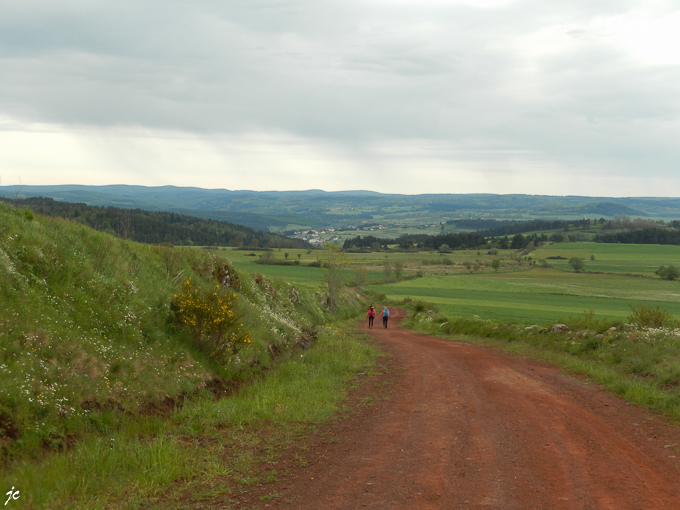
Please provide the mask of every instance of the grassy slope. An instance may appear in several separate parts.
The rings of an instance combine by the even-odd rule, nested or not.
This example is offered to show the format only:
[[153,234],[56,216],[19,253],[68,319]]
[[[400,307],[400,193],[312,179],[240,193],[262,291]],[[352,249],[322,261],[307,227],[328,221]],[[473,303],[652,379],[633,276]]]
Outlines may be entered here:
[[0,295],[3,305],[0,311],[1,358],[0,373],[0,411],[11,423],[12,435],[20,435],[21,448],[37,446],[46,441],[55,443],[76,431],[93,408],[115,405],[134,410],[145,402],[188,391],[214,376],[209,366],[182,344],[179,336],[166,333],[170,299],[175,288],[177,275],[196,276],[209,272],[209,261],[199,254],[131,244],[65,221],[34,218],[29,214],[0,205]]
[[[170,302],[181,281],[188,277],[211,289],[216,259],[199,250],[163,248],[131,243],[61,220],[34,217],[31,213],[0,205],[0,454],[3,458],[0,484],[19,487],[32,507],[107,508],[116,502],[133,507],[174,480],[203,487],[211,477],[247,473],[248,464],[229,463],[211,448],[200,448],[203,436],[226,448],[240,443],[237,436],[245,428],[272,424],[322,420],[337,408],[346,379],[369,365],[376,351],[328,326],[322,326],[316,347],[300,358],[291,349],[301,338],[300,328],[335,320],[322,308],[323,296],[311,286],[298,290],[286,282],[241,274],[238,307],[245,328],[253,332],[254,344],[221,366],[192,344],[187,334],[173,326]],[[250,380],[267,366],[271,376],[231,398],[216,401],[210,388],[216,381]],[[347,294],[341,314],[350,315],[359,309],[355,298]],[[281,360],[273,364],[272,353],[277,353]],[[121,497],[125,486],[134,490]],[[223,427],[235,428],[226,434]]]

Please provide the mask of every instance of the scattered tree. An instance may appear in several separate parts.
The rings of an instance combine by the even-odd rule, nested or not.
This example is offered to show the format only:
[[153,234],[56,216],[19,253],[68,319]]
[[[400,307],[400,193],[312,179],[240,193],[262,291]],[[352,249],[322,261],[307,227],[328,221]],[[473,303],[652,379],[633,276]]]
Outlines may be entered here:
[[674,280],[680,276],[680,270],[674,265],[667,266],[669,267],[662,266],[654,273],[663,278],[669,280]]
[[569,264],[573,268],[575,272],[580,272],[584,270],[585,268],[585,263],[583,259],[578,257],[571,257],[568,262]]
[[337,301],[346,277],[345,269],[348,263],[345,252],[340,250],[338,244],[326,242],[324,245],[322,254],[319,259],[320,266],[323,270],[324,278],[328,293],[328,307],[331,312],[337,310]]
[[497,258],[492,260],[492,266],[494,269],[496,273],[498,270],[501,265],[500,259]]
[[271,251],[263,251],[265,252],[261,253],[256,263],[268,265],[275,264],[276,259],[274,255]]
[[522,249],[527,245],[526,241],[524,237],[521,233],[517,233],[513,238],[511,242],[511,249]]
[[392,267],[389,261],[386,260],[383,265],[384,267],[385,277],[388,278],[389,278],[392,270]]
[[366,283],[368,279],[369,271],[362,267],[358,267],[354,269],[354,277],[356,284],[357,288],[361,289]]

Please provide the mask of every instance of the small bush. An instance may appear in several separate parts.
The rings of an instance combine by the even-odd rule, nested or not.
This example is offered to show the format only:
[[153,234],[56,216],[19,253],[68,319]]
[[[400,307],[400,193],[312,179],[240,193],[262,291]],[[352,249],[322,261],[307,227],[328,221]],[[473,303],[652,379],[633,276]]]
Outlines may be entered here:
[[655,308],[647,307],[643,305],[636,307],[632,305],[629,305],[633,312],[628,317],[628,322],[639,327],[653,327],[651,328],[672,327],[678,324],[666,310],[661,310],[659,306]]
[[401,302],[401,306],[408,309],[412,311],[414,315],[420,314],[426,312],[438,312],[438,308],[432,303],[419,300],[414,300],[410,298],[406,298]]
[[669,267],[662,266],[654,273],[664,279],[670,280],[674,280],[680,276],[680,270],[674,265],[667,266]]
[[588,309],[589,310],[584,310],[582,316],[570,317],[566,320],[561,318],[557,322],[568,324],[572,330],[580,330],[593,331],[600,334],[613,326],[620,326],[620,323],[617,324],[608,319],[596,319],[594,310]]
[[211,292],[199,287],[189,278],[183,282],[180,292],[172,297],[171,309],[175,312],[178,323],[189,331],[194,344],[201,349],[207,351],[210,356],[221,362],[225,362],[230,355],[236,352],[242,347],[252,342],[250,332],[240,332],[240,317],[235,313],[234,306],[237,298],[235,293],[226,291],[218,285]]

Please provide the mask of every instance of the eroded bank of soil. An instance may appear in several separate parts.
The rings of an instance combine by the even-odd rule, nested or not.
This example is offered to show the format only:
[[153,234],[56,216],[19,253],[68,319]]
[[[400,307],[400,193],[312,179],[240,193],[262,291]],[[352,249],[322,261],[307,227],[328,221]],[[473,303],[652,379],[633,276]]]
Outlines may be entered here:
[[355,402],[356,412],[327,429],[323,437],[309,442],[310,449],[283,457],[276,470],[282,473],[280,482],[264,485],[239,501],[246,508],[343,509],[575,509],[680,509],[680,429],[659,417],[635,407],[595,386],[561,373],[559,369],[474,345],[445,341],[397,328],[400,312],[387,331],[378,322],[370,331],[389,355],[385,377],[397,380],[384,387],[388,398]]

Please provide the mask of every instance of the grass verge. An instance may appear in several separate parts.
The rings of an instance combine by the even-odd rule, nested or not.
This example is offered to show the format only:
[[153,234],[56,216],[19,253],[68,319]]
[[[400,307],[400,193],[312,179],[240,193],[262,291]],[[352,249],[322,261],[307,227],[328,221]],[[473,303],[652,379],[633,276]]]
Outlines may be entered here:
[[[166,508],[200,508],[208,504],[231,508],[233,494],[247,489],[248,484],[276,479],[275,453],[290,446],[307,427],[326,422],[342,408],[349,382],[359,373],[368,371],[379,355],[378,348],[349,329],[350,325],[321,327],[319,336],[310,349],[291,351],[283,355],[266,374],[229,396],[217,399],[208,391],[164,415],[129,417],[115,432],[86,436],[69,451],[42,459],[25,460],[9,473],[2,473],[0,484],[22,491],[15,507],[27,508],[90,509],[105,508],[126,509],[162,506]],[[263,474],[261,465],[268,465],[272,468]]]

